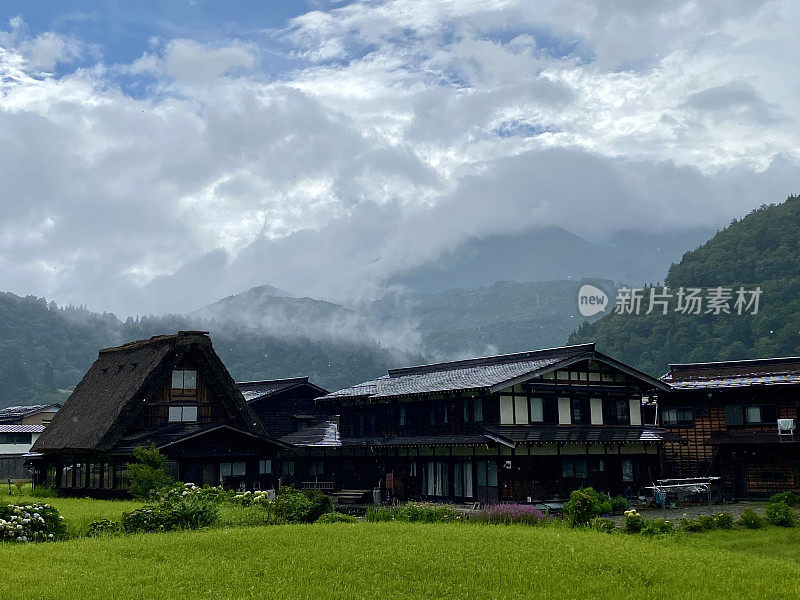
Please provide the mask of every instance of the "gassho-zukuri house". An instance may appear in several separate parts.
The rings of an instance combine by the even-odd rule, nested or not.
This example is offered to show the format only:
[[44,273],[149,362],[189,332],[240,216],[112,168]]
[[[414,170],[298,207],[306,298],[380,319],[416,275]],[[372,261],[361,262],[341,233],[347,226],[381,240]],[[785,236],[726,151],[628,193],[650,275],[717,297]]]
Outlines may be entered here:
[[276,486],[272,473],[272,462],[277,450],[287,446],[269,436],[214,350],[206,332],[184,331],[174,335],[165,335],[101,350],[97,359],[64,405],[33,445],[34,483],[54,486],[65,492],[95,495],[112,495],[123,492],[128,487],[127,468],[135,447],[155,444],[168,459],[167,470],[175,478],[185,482],[214,485],[223,480],[228,486],[266,489]]

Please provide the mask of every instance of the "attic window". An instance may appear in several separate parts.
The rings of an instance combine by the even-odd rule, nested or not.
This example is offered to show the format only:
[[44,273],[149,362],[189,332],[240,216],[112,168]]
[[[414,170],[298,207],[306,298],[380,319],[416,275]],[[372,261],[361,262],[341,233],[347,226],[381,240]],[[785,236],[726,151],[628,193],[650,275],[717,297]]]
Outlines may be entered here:
[[198,413],[197,406],[169,406],[169,414],[168,418],[169,422],[196,422]]
[[197,375],[197,370],[174,370],[172,374],[172,389],[177,389],[192,390],[196,389]]

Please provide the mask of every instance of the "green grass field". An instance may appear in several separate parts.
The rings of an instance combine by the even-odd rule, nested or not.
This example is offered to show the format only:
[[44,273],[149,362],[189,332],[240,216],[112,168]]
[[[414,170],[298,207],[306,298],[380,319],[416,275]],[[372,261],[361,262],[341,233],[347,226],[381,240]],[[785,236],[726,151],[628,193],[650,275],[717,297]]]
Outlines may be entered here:
[[659,539],[569,530],[564,527],[485,526],[462,524],[427,525],[400,523],[303,525],[215,529],[206,531],[81,540],[39,545],[0,545],[0,597],[15,598],[309,598],[429,598],[644,599],[797,598],[800,594],[800,530],[720,531],[690,536],[669,536]]

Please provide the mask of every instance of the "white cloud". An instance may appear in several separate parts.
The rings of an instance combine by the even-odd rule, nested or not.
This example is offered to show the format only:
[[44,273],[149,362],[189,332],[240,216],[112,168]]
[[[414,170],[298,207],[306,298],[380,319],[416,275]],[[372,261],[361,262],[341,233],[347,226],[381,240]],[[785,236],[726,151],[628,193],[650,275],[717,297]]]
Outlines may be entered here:
[[798,9],[790,2],[742,3],[730,11],[728,3],[448,2],[398,0],[384,3],[354,3],[326,13],[312,12],[292,21],[284,32],[293,70],[268,76],[262,67],[268,53],[254,44],[234,39],[210,44],[190,39],[150,40],[138,60],[122,65],[98,64],[58,76],[42,74],[96,52],[82,42],[47,32],[33,37],[19,19],[0,35],[0,146],[15,149],[0,162],[3,220],[0,224],[0,270],[5,290],[36,293],[122,312],[183,311],[252,285],[269,283],[301,293],[345,298],[373,292],[388,272],[424,261],[468,236],[520,230],[531,225],[555,225],[598,238],[622,227],[672,229],[701,225],[718,226],[764,202],[779,201],[798,180],[798,74],[787,59],[800,51],[791,23]]

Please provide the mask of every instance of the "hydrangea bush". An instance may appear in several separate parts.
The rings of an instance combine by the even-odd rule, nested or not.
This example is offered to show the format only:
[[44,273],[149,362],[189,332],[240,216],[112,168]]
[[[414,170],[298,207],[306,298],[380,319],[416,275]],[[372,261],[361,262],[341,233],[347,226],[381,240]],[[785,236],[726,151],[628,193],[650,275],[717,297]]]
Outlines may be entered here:
[[63,518],[59,514],[57,510],[48,504],[37,504],[24,505],[6,505],[0,506],[0,541],[25,542],[43,542],[59,540],[64,538],[66,534],[66,529]]

